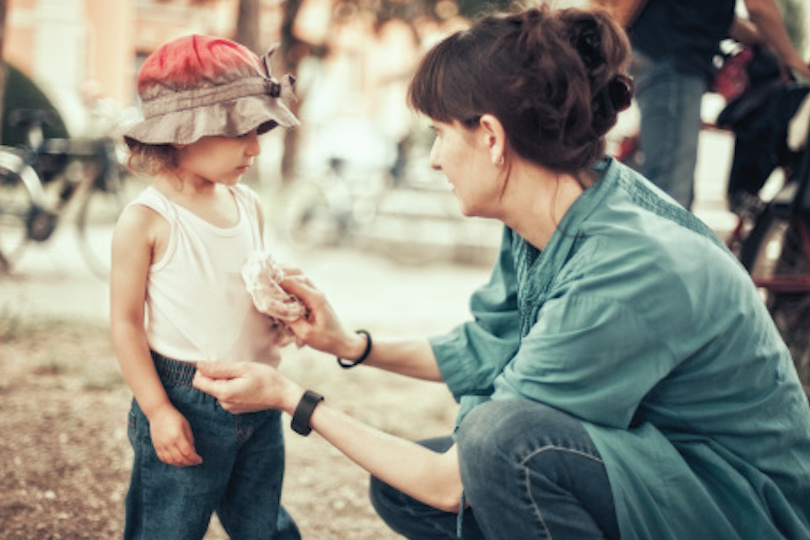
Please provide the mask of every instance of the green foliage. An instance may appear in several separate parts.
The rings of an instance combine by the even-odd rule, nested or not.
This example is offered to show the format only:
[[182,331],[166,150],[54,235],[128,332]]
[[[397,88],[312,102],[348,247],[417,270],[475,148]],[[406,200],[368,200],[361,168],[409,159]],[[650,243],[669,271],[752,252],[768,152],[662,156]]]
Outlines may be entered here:
[[2,145],[15,146],[26,144],[25,133],[17,127],[10,125],[9,116],[14,109],[37,109],[54,111],[56,118],[55,124],[44,128],[45,137],[50,137],[64,138],[68,137],[68,132],[60,114],[54,105],[37,84],[15,67],[6,63],[6,83],[3,97],[2,134]]

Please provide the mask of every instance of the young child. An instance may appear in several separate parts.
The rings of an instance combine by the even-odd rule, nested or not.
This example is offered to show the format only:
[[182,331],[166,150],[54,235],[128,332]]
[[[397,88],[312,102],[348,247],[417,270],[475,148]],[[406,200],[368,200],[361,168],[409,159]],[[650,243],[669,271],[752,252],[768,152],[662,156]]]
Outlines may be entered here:
[[270,76],[268,61],[271,51],[261,59],[246,48],[231,41],[196,35],[173,40],[155,51],[142,65],[137,82],[145,119],[124,134],[134,164],[149,171],[154,181],[121,215],[113,239],[111,286],[111,333],[117,357],[134,397],[129,417],[129,435],[135,456],[126,509],[125,539],[198,539],[205,536],[213,511],[233,539],[300,539],[298,528],[279,502],[284,470],[283,437],[279,412],[234,415],[223,410],[216,400],[190,386],[198,360],[226,362],[241,360],[278,364],[279,324],[256,310],[239,272],[250,254],[262,249],[262,216],[257,196],[239,182],[260,151],[258,137],[276,126],[293,127],[299,122],[286,106],[294,97],[290,75],[277,81]]

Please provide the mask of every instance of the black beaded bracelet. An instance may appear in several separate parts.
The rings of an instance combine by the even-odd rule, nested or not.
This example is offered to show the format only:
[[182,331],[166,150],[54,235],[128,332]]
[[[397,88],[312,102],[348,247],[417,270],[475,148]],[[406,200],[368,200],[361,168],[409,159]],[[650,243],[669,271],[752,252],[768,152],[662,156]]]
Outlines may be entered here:
[[365,335],[367,342],[365,350],[357,360],[351,361],[344,360],[340,357],[336,357],[337,362],[342,368],[347,369],[355,367],[364,362],[368,357],[372,349],[372,339],[368,331],[361,329],[356,331],[357,334]]
[[298,404],[291,419],[291,429],[302,436],[308,436],[312,430],[310,423],[311,416],[319,403],[324,400],[323,396],[311,390],[306,390]]

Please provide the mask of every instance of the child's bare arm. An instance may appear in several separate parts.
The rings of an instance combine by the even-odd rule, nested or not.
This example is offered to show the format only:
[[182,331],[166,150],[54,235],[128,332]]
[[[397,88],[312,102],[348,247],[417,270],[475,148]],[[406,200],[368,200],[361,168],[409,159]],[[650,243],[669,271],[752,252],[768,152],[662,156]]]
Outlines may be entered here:
[[182,466],[198,464],[202,461],[194,449],[193,437],[187,421],[172,405],[163,387],[152,362],[144,328],[144,306],[148,273],[156,246],[160,245],[161,234],[167,236],[168,223],[146,207],[131,206],[122,213],[114,233],[112,249],[112,268],[110,280],[110,314],[112,341],[120,366],[138,404],[149,421],[152,440],[159,458],[168,464]]

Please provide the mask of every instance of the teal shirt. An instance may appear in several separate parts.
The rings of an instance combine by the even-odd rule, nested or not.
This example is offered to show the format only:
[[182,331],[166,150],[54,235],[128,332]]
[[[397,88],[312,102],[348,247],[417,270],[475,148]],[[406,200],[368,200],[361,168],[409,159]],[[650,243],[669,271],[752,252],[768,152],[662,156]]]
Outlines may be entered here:
[[575,201],[542,253],[506,227],[499,256],[489,281],[471,298],[472,321],[430,341],[444,379],[460,404],[459,424],[470,409],[488,399],[528,399],[545,403],[580,418],[604,459],[613,493],[623,540],[710,539],[810,539],[810,411],[789,354],[748,274],[711,230],[691,214],[662,197],[655,187],[621,164],[608,159],[597,166],[601,178]]

